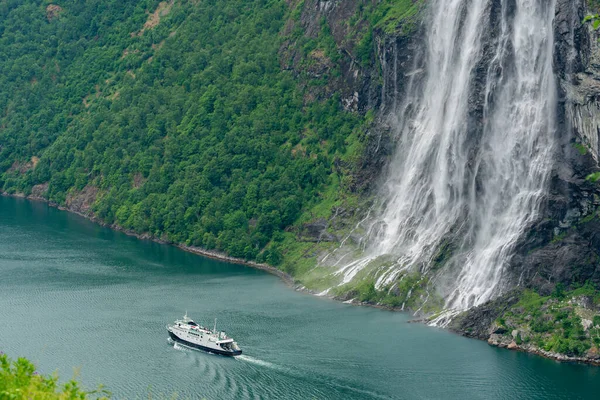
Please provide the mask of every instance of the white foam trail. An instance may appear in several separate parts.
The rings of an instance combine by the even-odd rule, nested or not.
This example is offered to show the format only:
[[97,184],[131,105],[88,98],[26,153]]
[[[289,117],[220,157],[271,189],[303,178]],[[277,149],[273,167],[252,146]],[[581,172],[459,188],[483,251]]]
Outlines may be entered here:
[[243,354],[241,355],[236,357],[235,359],[237,360],[241,360],[247,362],[264,367],[280,370],[282,368],[272,363],[249,356]]
[[350,281],[374,260],[383,255],[393,255],[396,261],[377,272],[377,287],[381,289],[394,282],[402,271],[409,269],[427,273],[440,249],[448,240],[453,244],[454,252],[444,269],[446,308],[465,309],[482,303],[501,293],[503,275],[513,253],[514,247],[525,231],[536,219],[547,188],[554,146],[555,112],[557,101],[555,78],[553,72],[553,24],[555,0],[504,0],[499,3],[493,0],[430,0],[429,4],[430,18],[428,22],[426,66],[425,78],[415,75],[411,79],[405,101],[391,119],[397,133],[398,146],[390,166],[387,180],[380,193],[384,206],[369,230],[369,245],[363,257],[341,267],[337,273],[342,276],[342,284]]
[[173,348],[176,350],[186,352],[188,351],[188,347],[186,346],[181,345],[175,342],[174,344],[173,342]]

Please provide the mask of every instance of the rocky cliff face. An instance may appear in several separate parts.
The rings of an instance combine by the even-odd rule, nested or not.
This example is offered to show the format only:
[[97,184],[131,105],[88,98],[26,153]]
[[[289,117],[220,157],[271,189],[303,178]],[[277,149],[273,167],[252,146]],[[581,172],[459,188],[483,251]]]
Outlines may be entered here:
[[[586,0],[557,0],[554,37],[555,41],[554,67],[559,90],[558,121],[556,135],[557,147],[549,195],[538,221],[528,231],[511,262],[507,278],[507,287],[517,288],[496,299],[462,314],[452,322],[451,328],[467,336],[487,340],[491,344],[535,353],[555,359],[598,363],[598,344],[584,345],[571,337],[561,326],[561,319],[572,320],[580,339],[590,335],[591,330],[598,329],[591,321],[598,309],[597,301],[592,300],[600,285],[600,187],[597,174],[600,169],[600,55],[599,34],[587,24],[580,23],[588,12]],[[518,300],[523,296],[537,296],[542,295],[536,301],[528,303],[529,309]],[[566,295],[559,293],[564,289],[574,289]],[[531,288],[533,292],[522,293],[521,288]],[[577,303],[580,298],[587,299],[584,305]],[[587,282],[586,290],[576,289]]]
[[549,197],[540,222],[531,228],[530,233],[520,248],[512,263],[512,283],[536,288],[548,294],[558,282],[568,286],[574,283],[592,282],[600,287],[600,218],[598,214],[600,203],[600,187],[595,181],[593,174],[600,170],[599,157],[600,109],[600,51],[597,32],[593,31],[589,25],[581,23],[587,12],[586,0],[558,0],[555,23],[555,65],[559,94],[556,160],[554,167]]
[[[385,117],[400,101],[409,76],[420,71],[419,59],[421,26],[412,19],[410,29],[403,28],[408,22],[401,19],[396,22],[396,33],[387,33],[381,28],[373,27],[369,18],[378,6],[367,0],[308,0],[289,2],[292,8],[299,7],[300,14],[289,20],[284,32],[288,37],[280,51],[282,68],[292,70],[298,76],[302,78],[311,98],[323,98],[338,94],[344,109],[365,115],[370,110],[377,119],[368,131],[365,139],[366,150],[354,174],[354,191],[366,193],[378,182],[373,178],[379,176],[393,150],[392,136]],[[334,62],[319,47],[304,55],[302,45],[306,39],[323,41],[324,32],[333,39],[339,58]],[[315,85],[316,81],[327,76],[327,85]],[[298,29],[303,33],[300,39],[291,33]],[[422,3],[418,0],[414,4]]]
[[[505,290],[515,287],[530,287],[548,295],[558,282],[568,287],[589,281],[600,287],[600,187],[593,174],[600,171],[600,49],[597,33],[588,25],[581,23],[588,10],[588,2],[584,0],[557,0],[554,33],[555,47],[554,66],[559,90],[558,123],[556,133],[557,145],[549,195],[537,222],[527,229],[528,233],[517,248],[505,278]],[[370,25],[360,11],[370,2],[344,0],[334,1],[307,0],[304,4],[300,18],[294,24],[301,26],[307,36],[317,38],[326,24],[342,56],[339,62],[340,74],[329,82],[326,88],[316,91],[314,96],[327,96],[335,92],[341,93],[341,100],[346,108],[363,113],[372,110],[377,117],[366,138],[366,150],[356,173],[356,191],[373,189],[394,147],[394,140],[385,117],[401,102],[408,77],[421,72],[422,27],[417,26],[408,36],[400,28],[394,34],[377,29],[372,30],[373,51],[367,63],[359,59],[360,43]],[[303,66],[300,50],[289,40],[282,49],[284,65],[300,74],[308,72],[308,76],[317,77],[335,64],[314,56],[310,69]],[[482,119],[481,85],[474,85],[469,102],[470,124],[480,124]],[[499,29],[501,1],[492,1],[486,13],[489,30]],[[492,46],[483,46],[482,71],[474,70],[475,75],[481,72],[483,86],[485,75],[483,69],[493,55],[488,51]],[[352,27],[349,21],[359,15],[358,22]]]

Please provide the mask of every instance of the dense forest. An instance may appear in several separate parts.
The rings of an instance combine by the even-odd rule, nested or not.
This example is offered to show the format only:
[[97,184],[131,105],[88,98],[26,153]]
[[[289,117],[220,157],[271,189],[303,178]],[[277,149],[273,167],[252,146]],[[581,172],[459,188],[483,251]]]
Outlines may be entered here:
[[[283,34],[284,22],[299,17],[298,8],[290,9],[285,1],[196,0],[161,2],[157,0],[66,0],[53,3],[40,0],[8,0],[0,2],[0,188],[7,193],[34,194],[64,206],[80,202],[100,221],[171,242],[219,250],[236,257],[279,264],[282,256],[280,246],[285,228],[297,221],[302,213],[324,201],[324,190],[337,189],[343,179],[339,163],[360,153],[364,117],[344,110],[337,94],[318,97],[307,95],[307,87],[326,84],[327,74],[307,85],[294,72],[281,68],[278,52],[283,41],[292,38],[305,56],[315,52],[335,61],[336,51],[326,25],[315,39],[304,38],[299,28]],[[363,58],[369,61],[371,45],[367,37],[362,45]],[[328,73],[337,74],[335,66]]]

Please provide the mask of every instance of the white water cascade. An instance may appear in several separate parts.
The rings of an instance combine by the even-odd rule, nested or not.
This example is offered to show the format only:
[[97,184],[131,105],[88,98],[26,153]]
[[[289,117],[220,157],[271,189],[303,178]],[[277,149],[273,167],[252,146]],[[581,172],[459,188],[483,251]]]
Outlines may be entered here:
[[[432,276],[449,309],[461,310],[483,303],[501,292],[503,276],[518,240],[537,218],[547,187],[551,165],[555,130],[556,86],[553,70],[553,20],[555,12],[555,0],[430,0],[428,4],[425,68],[422,74],[413,73],[402,104],[390,117],[397,136],[397,148],[389,167],[387,179],[380,192],[381,210],[368,229],[366,250],[362,256],[337,270],[343,284],[349,282],[362,270],[372,268],[380,290],[394,283],[403,271],[418,271]],[[443,248],[452,250],[441,271],[432,271],[434,260]]]

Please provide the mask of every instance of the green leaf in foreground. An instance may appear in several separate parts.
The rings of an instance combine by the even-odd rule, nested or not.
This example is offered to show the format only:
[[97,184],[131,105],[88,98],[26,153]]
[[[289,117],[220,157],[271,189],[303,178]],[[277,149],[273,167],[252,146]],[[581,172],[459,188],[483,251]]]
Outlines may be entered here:
[[13,362],[6,354],[0,353],[0,400],[9,399],[13,400],[30,399],[62,400],[89,399],[109,399],[110,393],[100,387],[96,390],[92,391],[86,391],[81,388],[76,380],[72,379],[62,385],[58,384],[58,375],[45,376],[37,373],[35,367],[31,362],[24,358],[19,358]]

